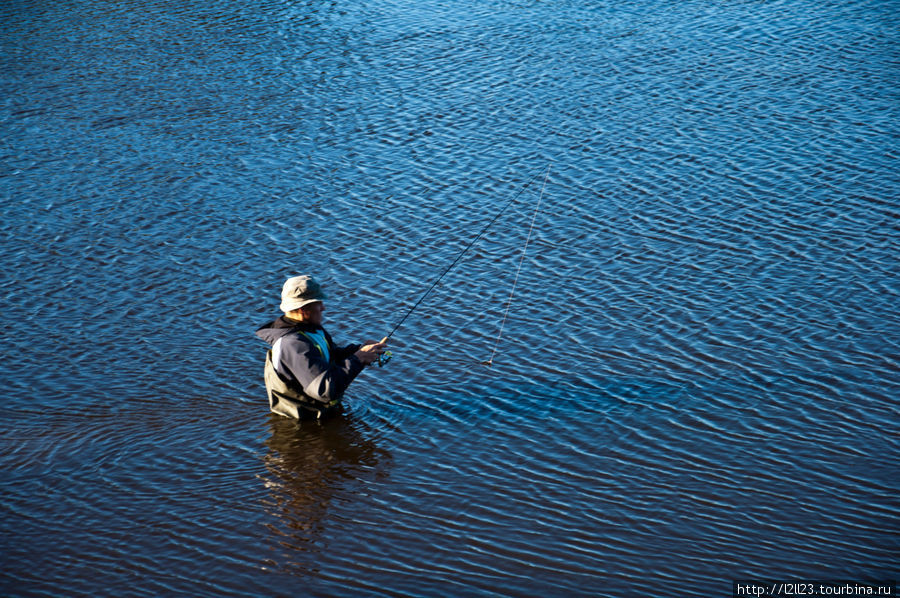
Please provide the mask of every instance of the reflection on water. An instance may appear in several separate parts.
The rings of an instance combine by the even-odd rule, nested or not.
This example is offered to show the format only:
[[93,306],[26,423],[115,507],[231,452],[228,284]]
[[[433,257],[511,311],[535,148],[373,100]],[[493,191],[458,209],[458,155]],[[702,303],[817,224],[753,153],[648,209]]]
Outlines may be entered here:
[[280,522],[270,527],[278,543],[288,551],[284,553],[285,563],[302,564],[308,555],[296,553],[316,553],[322,549],[318,540],[328,522],[329,509],[333,502],[351,500],[363,485],[385,478],[390,462],[390,455],[369,438],[364,422],[350,414],[343,415],[318,421],[297,421],[271,414],[269,421],[269,437],[265,442],[268,452],[262,457],[267,473],[260,476],[269,494],[264,501],[265,509]]

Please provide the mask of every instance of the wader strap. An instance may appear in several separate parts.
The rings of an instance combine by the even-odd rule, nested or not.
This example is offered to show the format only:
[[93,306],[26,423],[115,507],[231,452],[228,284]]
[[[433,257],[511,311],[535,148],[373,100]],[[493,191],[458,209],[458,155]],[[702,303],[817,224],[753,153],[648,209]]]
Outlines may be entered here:
[[266,357],[264,376],[271,411],[278,414],[297,419],[305,419],[304,415],[313,416],[318,419],[339,405],[341,401],[333,401],[324,406],[295,388],[293,384],[283,379],[281,375],[275,370],[272,360],[272,350],[268,349]]
[[327,348],[327,338],[326,340],[323,333],[322,337],[323,341],[326,345],[324,349],[318,340],[311,335],[301,330],[294,330],[298,333],[304,336],[320,353],[325,361],[330,363],[330,349]]

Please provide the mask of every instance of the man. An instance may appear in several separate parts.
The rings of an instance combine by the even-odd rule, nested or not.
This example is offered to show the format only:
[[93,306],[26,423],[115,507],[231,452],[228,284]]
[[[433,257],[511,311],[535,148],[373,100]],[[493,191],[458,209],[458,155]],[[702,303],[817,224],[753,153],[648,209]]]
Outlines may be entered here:
[[343,395],[348,386],[363,369],[377,360],[384,351],[387,337],[380,342],[366,341],[363,346],[353,344],[339,348],[322,326],[325,296],[320,286],[312,277],[303,275],[289,278],[283,285],[281,308],[285,315],[259,328],[255,334],[271,345],[265,364],[265,381],[271,412],[298,419],[319,418],[339,412]]

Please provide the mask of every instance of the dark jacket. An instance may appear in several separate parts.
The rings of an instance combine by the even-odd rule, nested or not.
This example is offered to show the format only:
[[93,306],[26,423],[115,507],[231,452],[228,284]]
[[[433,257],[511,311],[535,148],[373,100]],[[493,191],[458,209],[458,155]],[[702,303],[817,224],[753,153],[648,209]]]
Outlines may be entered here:
[[[336,346],[328,333],[321,327],[294,321],[282,317],[259,328],[255,334],[273,346],[267,354],[265,375],[267,392],[271,410],[279,414],[300,419],[309,416],[319,417],[337,410],[348,386],[364,367],[355,354],[361,345]],[[303,333],[323,332],[327,343],[328,360],[310,337]]]

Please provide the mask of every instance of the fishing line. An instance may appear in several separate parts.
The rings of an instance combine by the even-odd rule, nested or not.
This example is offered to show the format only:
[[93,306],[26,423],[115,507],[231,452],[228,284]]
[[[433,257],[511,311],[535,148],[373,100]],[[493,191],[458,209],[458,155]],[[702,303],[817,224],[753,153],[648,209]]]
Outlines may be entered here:
[[487,231],[500,217],[503,213],[528,187],[539,175],[540,171],[532,176],[525,184],[502,208],[484,227],[479,233],[456,257],[444,270],[419,299],[406,313],[394,327],[389,334],[385,337],[385,341],[390,338],[409,316],[422,302],[441,280],[459,261],[464,255]]
[[541,206],[542,198],[549,174],[550,170],[550,164],[548,164],[536,207],[532,219],[530,227],[514,279],[498,335],[493,347],[490,358],[481,364],[489,367],[493,365],[493,359],[501,339],[505,323],[507,319],[519,276],[526,254],[537,216]]

